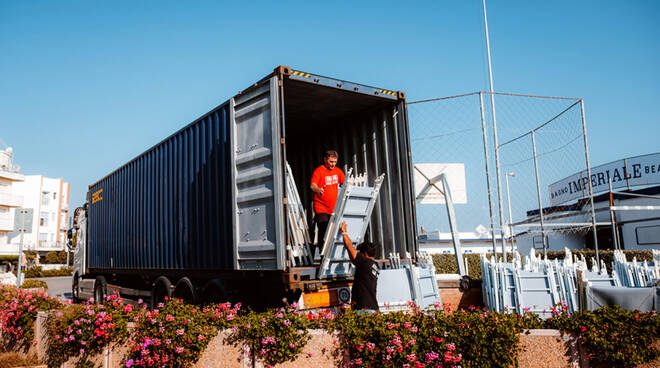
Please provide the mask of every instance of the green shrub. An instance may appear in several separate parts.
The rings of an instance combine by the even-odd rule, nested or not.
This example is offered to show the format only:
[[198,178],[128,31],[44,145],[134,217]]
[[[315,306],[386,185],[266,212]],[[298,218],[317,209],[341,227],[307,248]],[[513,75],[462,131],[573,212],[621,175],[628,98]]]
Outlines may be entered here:
[[36,266],[36,265],[27,268],[23,270],[24,276],[26,278],[35,278],[42,277],[42,273],[43,271],[41,266]]
[[280,364],[296,358],[303,349],[310,337],[308,331],[311,326],[310,320],[302,313],[294,309],[286,308],[282,308],[262,313],[251,312],[241,318],[236,331],[229,340],[234,343],[243,343],[249,346],[251,354],[259,358],[268,365]]
[[67,256],[65,251],[50,251],[45,255],[44,259],[44,263],[47,264],[65,264]]
[[61,306],[61,303],[56,299],[51,297],[44,291],[32,291],[4,285],[0,287],[0,328],[2,332],[3,343],[10,349],[17,348],[25,348],[31,346],[34,335],[34,322],[39,311],[47,311]]
[[61,267],[57,269],[49,270],[45,270],[40,266],[34,266],[30,267],[25,270],[25,278],[32,278],[51,277],[66,276],[70,276],[73,271],[73,267]]
[[41,363],[36,355],[36,353],[34,354],[27,355],[15,352],[7,352],[3,353],[0,353],[0,368],[20,367],[35,366],[39,365]]
[[[433,260],[436,269],[436,273],[443,274],[454,274],[458,273],[458,269],[455,254],[432,254]],[[464,254],[463,257],[468,262],[468,275],[473,279],[481,279],[480,254]]]
[[6,264],[16,266],[18,261],[18,256],[8,255],[2,255],[4,256],[0,256],[0,264]]
[[128,324],[137,314],[132,305],[125,305],[122,299],[112,294],[102,304],[72,305],[60,311],[52,312],[47,321],[48,338],[49,342],[47,356],[49,367],[61,366],[64,361],[71,357],[78,357],[76,367],[84,367],[89,365],[89,358],[101,352],[104,347],[113,342],[125,341],[129,337]]
[[232,325],[240,308],[240,304],[233,307],[228,303],[200,308],[200,307],[186,304],[177,299],[173,299],[164,304],[159,304],[157,309],[152,311],[142,310],[135,319],[136,323],[135,333],[130,340],[129,352],[125,362],[125,367],[147,367],[156,366],[179,367],[188,367],[197,361],[209,342],[217,333],[219,329],[223,329]]
[[660,352],[654,347],[654,343],[660,338],[660,318],[654,313],[643,313],[623,310],[618,307],[605,307],[592,312],[578,312],[573,315],[569,315],[565,313],[559,314],[545,321],[545,327],[556,329],[579,336],[589,355],[590,360],[598,364],[611,367],[629,367],[653,361],[660,356]]
[[25,289],[36,288],[42,288],[46,291],[48,289],[48,285],[45,281],[32,279],[27,279],[22,283],[21,288]]

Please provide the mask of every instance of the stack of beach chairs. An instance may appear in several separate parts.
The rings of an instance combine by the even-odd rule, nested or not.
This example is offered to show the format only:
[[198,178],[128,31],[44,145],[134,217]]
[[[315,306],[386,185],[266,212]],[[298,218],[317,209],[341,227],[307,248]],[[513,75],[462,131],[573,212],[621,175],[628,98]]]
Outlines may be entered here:
[[631,287],[641,287],[654,286],[660,278],[660,251],[656,250],[653,250],[653,262],[638,262],[635,257],[631,262],[627,261],[624,253],[620,250],[614,250],[614,270],[621,282],[622,286]]
[[548,318],[559,312],[567,312],[572,313],[580,309],[578,278],[578,270],[581,275],[581,280],[591,286],[621,286],[620,282],[616,272],[609,273],[603,262],[599,263],[592,259],[592,269],[588,268],[584,256],[578,257],[566,249],[564,260],[552,260],[544,259],[532,249],[523,261],[518,253],[514,254],[514,259],[510,262],[502,262],[493,256],[489,258],[485,255],[481,255],[482,283],[483,300],[489,311],[524,314],[533,312],[543,318]]

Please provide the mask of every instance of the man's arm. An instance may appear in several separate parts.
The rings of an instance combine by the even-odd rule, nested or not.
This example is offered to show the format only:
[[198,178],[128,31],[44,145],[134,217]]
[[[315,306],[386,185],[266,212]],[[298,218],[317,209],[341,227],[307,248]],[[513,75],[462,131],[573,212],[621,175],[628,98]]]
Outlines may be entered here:
[[324,192],[324,189],[320,187],[315,183],[313,182],[310,187],[313,192],[318,194],[322,196],[323,196]]
[[357,255],[357,251],[354,247],[351,240],[346,231],[346,223],[344,220],[341,225],[342,237],[344,246],[348,252],[350,261],[354,264]]

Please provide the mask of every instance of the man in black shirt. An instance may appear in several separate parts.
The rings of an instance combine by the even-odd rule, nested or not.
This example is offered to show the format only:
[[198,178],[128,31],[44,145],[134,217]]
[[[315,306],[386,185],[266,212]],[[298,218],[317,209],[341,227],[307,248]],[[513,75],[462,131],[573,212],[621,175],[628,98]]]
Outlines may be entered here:
[[376,250],[376,245],[369,242],[364,242],[358,245],[357,250],[353,247],[352,242],[346,231],[346,223],[342,222],[341,227],[343,243],[349,255],[350,260],[354,264],[356,268],[352,290],[352,301],[355,309],[359,309],[378,311],[378,304],[376,296],[377,281],[379,273],[379,270],[374,258]]

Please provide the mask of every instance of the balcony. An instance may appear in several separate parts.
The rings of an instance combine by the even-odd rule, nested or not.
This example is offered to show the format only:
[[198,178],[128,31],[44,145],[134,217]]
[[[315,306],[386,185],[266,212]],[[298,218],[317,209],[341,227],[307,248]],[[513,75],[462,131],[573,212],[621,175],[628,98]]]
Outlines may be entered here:
[[16,172],[13,172],[0,169],[0,178],[3,179],[13,181],[24,181],[24,175],[20,174]]
[[6,218],[0,218],[0,231],[7,232],[13,231],[14,225],[14,221],[13,223],[12,219]]
[[5,193],[0,193],[0,206],[9,207],[21,207],[23,204],[23,196],[21,196]]
[[44,241],[38,241],[38,244],[35,250],[42,251],[53,251],[64,250],[64,246],[63,243],[58,242]]

